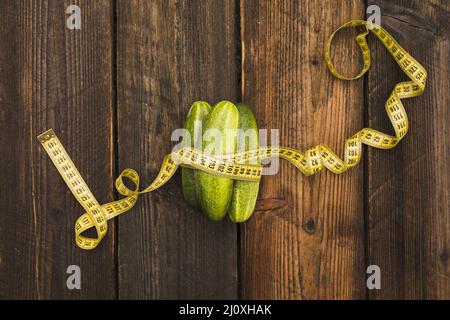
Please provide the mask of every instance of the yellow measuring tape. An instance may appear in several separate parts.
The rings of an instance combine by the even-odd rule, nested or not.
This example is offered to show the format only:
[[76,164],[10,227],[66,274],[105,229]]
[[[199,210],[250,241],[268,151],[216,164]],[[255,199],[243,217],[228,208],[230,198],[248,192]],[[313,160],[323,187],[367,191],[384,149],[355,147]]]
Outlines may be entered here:
[[[363,143],[377,148],[386,149],[393,148],[406,134],[409,126],[406,112],[400,99],[414,97],[423,93],[427,76],[425,69],[398,44],[389,33],[379,26],[360,20],[355,20],[347,23],[336,30],[327,41],[325,49],[325,60],[332,74],[341,80],[353,80],[361,77],[370,67],[370,54],[366,39],[367,33],[372,32],[384,44],[400,67],[411,80],[396,84],[385,105],[387,113],[395,130],[395,137],[370,128],[363,128],[345,141],[344,161],[329,148],[321,144],[309,149],[304,153],[290,148],[271,146],[229,155],[217,156],[209,156],[192,148],[184,148],[165,156],[160,170],[155,180],[145,189],[139,190],[139,176],[133,169],[125,169],[116,180],[115,185],[118,192],[126,198],[106,204],[100,205],[92,193],[53,130],[48,130],[37,137],[41,143],[71,191],[86,212],[78,218],[75,224],[75,239],[78,246],[84,249],[94,249],[107,233],[107,221],[131,209],[135,204],[140,194],[150,192],[164,185],[173,175],[180,165],[239,180],[259,181],[263,167],[247,164],[252,160],[278,156],[288,161],[306,175],[314,174],[324,167],[337,174],[344,172],[358,163],[361,159]],[[366,30],[355,37],[362,52],[364,64],[363,69],[354,77],[349,78],[341,75],[335,70],[330,57],[331,40],[336,33],[343,28],[365,26]],[[90,238],[82,235],[83,232],[93,227],[97,230],[97,238]],[[134,186],[133,190],[126,187],[123,181],[126,177]]]

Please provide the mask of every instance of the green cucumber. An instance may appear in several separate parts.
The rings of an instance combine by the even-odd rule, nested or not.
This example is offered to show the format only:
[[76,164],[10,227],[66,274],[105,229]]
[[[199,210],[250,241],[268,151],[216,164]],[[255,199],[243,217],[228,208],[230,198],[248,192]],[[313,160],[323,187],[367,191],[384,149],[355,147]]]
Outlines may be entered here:
[[[236,135],[239,123],[239,113],[235,105],[228,101],[221,101],[216,105],[204,120],[203,125],[203,151],[207,154],[213,155],[234,153],[236,148]],[[233,190],[233,180],[197,170],[195,173],[197,195],[203,212],[206,216],[212,220],[218,221],[223,219],[227,212]],[[213,128],[222,136],[207,141],[208,134]],[[214,150],[208,150],[214,145],[218,148]]]
[[[254,210],[257,199],[259,188],[259,182],[252,182],[239,180],[235,180],[233,191],[228,213],[231,220],[236,223],[245,221],[250,218]],[[239,112],[239,129],[237,149],[238,152],[257,149],[259,146],[259,138],[257,122],[250,108],[244,104],[238,103],[236,106]]]
[[[190,109],[186,119],[184,127],[189,133],[191,138],[190,145],[186,143],[183,144],[183,147],[192,146],[196,146],[202,138],[201,135],[202,127],[204,118],[208,115],[211,110],[211,106],[206,102],[198,101],[193,103]],[[197,195],[196,196],[195,179],[195,169],[182,168],[182,188],[185,201],[192,207],[196,208],[200,207]],[[201,147],[201,140],[200,145]]]

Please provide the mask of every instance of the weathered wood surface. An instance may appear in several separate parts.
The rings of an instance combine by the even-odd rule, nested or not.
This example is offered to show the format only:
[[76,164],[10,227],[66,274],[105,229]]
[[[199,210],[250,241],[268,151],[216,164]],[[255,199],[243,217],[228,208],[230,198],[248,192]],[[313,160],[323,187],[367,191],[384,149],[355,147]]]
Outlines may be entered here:
[[[28,299],[127,298],[200,298],[323,299],[450,298],[449,128],[449,69],[449,2],[436,0],[418,1],[357,0],[347,1],[205,1],[106,0],[84,1],[0,0],[0,115],[1,141],[0,168],[5,186],[0,195],[0,298]],[[164,188],[142,197],[132,211],[110,222],[108,235],[99,247],[91,252],[80,250],[73,241],[73,223],[82,212],[35,137],[47,128],[54,128],[98,200],[103,203],[118,197],[113,190],[113,179],[127,166],[140,172],[142,185],[154,179],[164,156],[175,143],[170,141],[171,131],[182,126],[192,101],[242,100],[252,106],[261,128],[279,129],[280,144],[304,150],[319,143],[326,143],[342,156],[344,139],[364,126],[391,131],[383,103],[396,82],[407,79],[376,38],[368,36],[374,64],[366,78],[351,82],[338,81],[328,72],[323,57],[324,42],[336,27],[351,19],[362,19],[369,3],[381,6],[382,25],[428,69],[429,81],[424,96],[404,101],[412,130],[394,150],[366,149],[362,164],[339,177],[325,171],[307,178],[281,160],[278,175],[263,178],[257,209],[250,222],[237,226],[227,221],[213,224],[196,211],[187,208],[182,198],[179,173]],[[355,74],[360,53],[353,42],[354,31],[340,33],[333,45],[335,63],[344,74]],[[65,9],[71,4],[79,4],[82,10],[82,30],[67,30]],[[366,266],[379,264],[382,276],[382,290],[366,291]],[[66,268],[73,264],[82,267],[82,290],[68,290]]]
[[[0,298],[32,299],[115,298],[115,263],[114,224],[110,222],[108,236],[95,252],[82,251],[75,245],[73,237],[75,220],[83,211],[70,193],[36,138],[38,134],[49,128],[55,129],[98,199],[103,202],[113,200],[112,185],[113,181],[112,116],[112,52],[113,35],[112,22],[112,8],[109,1],[83,2],[83,24],[81,30],[70,31],[66,27],[65,10],[69,4],[59,0],[49,1],[0,1],[2,24],[0,31],[0,120],[2,148],[0,166],[4,186],[0,195]],[[66,286],[66,270],[69,265],[79,265],[82,271],[82,290],[68,290]]]
[[[237,91],[236,37],[238,28],[235,19],[234,1],[119,1],[117,10],[118,56],[117,60],[119,168],[132,167],[142,174],[142,181],[149,183],[156,177],[165,154],[169,153],[174,144],[169,140],[173,130],[182,127],[191,103],[197,100],[205,100],[214,103],[222,99],[235,100]],[[119,218],[119,298],[179,298],[230,299],[237,298],[237,226],[229,222],[211,223],[200,212],[188,208],[184,202],[181,190],[181,176],[178,172],[167,186],[141,198],[139,206],[127,215]]]
[[[286,162],[282,162],[277,176],[264,177],[258,204],[261,208],[249,222],[242,227],[242,275],[243,297],[255,299],[281,298],[288,299],[365,298],[364,245],[363,176],[363,165],[343,175],[337,176],[325,171],[307,179]],[[303,150],[323,142],[342,155],[344,140],[363,126],[364,108],[363,81],[347,83],[335,79],[328,71],[323,56],[325,41],[337,26],[355,17],[360,17],[364,9],[363,2],[289,1],[274,2],[244,1],[241,7],[243,50],[243,100],[254,108],[260,128],[279,128],[281,145]],[[337,41],[333,50],[345,58],[335,60],[340,69],[350,73],[359,53],[356,46],[352,47],[349,41]]]
[[[382,273],[382,290],[370,292],[370,298],[431,299],[435,298],[450,299],[450,215],[449,194],[450,186],[449,167],[449,88],[449,29],[450,7],[448,1],[368,1],[380,6],[382,10],[382,24],[396,39],[409,52],[426,68],[429,76],[426,91],[422,96],[403,101],[411,126],[410,132],[395,149],[387,151],[369,149],[367,191],[369,223],[368,234],[368,263],[380,265]],[[396,83],[407,79],[382,45],[374,39],[369,44],[372,49],[373,64],[368,77],[368,125],[393,132],[384,111],[384,102]]]

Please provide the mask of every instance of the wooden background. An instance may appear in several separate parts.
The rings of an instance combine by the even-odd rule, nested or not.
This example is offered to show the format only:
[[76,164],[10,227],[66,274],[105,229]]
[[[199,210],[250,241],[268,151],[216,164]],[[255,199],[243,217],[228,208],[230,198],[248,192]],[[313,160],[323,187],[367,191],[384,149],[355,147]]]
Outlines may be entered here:
[[[449,110],[449,4],[447,0],[262,1],[252,0],[212,1],[38,0],[0,1],[1,26],[0,31],[0,167],[2,186],[0,194],[0,298],[27,299],[153,299],[157,298],[254,299],[450,299]],[[49,128],[54,128],[99,201],[103,203],[117,198],[112,181],[127,166],[140,172],[145,183],[155,177],[164,154],[171,150],[170,133],[181,125],[192,101],[242,100],[253,106],[260,128],[280,128],[280,144],[304,150],[318,143],[326,143],[342,155],[344,139],[365,125],[392,132],[383,105],[395,83],[407,79],[387,52],[373,36],[368,37],[374,63],[368,75],[358,81],[345,82],[332,78],[323,60],[324,43],[334,29],[350,19],[364,19],[366,8],[372,3],[381,6],[382,25],[427,69],[430,78],[424,95],[404,102],[412,128],[400,145],[389,151],[365,148],[364,158],[358,167],[340,176],[326,172],[307,178],[283,161],[278,175],[263,178],[256,212],[250,221],[239,226],[227,221],[215,224],[183,204],[179,172],[167,186],[141,198],[133,210],[109,223],[109,233],[100,246],[92,252],[80,250],[73,241],[73,224],[82,211],[37,141],[36,135]],[[349,31],[339,35],[333,48],[336,62],[345,73],[356,72],[360,55]],[[82,30],[67,30],[65,9],[71,4],[81,6]],[[381,290],[366,290],[366,266],[373,264],[381,266]],[[82,290],[66,289],[67,265],[80,265],[82,273]]]

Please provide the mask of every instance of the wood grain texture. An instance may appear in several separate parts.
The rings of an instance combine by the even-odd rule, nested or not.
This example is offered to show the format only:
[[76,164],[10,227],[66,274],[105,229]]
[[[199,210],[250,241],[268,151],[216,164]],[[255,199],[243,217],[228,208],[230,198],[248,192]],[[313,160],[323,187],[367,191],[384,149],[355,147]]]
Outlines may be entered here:
[[[205,100],[214,103],[222,99],[235,100],[237,89],[236,36],[238,31],[236,22],[234,1],[118,1],[117,14],[118,55],[117,60],[119,163],[121,168],[132,167],[142,174],[142,183],[146,184],[155,178],[164,155],[170,152],[175,143],[170,141],[172,130],[182,127],[191,103],[197,100]],[[198,211],[187,208],[181,192],[181,177],[179,173],[164,187],[141,198],[133,211],[119,218],[119,298],[181,298],[230,299],[237,297],[237,259],[236,226],[227,220],[219,223],[212,223]]]
[[[450,7],[448,1],[377,1],[368,2],[380,6],[382,14],[382,26],[390,32],[398,42],[425,67],[429,75],[426,90],[422,96],[404,101],[411,128],[408,134],[394,150],[386,151],[370,149],[368,168],[368,206],[370,222],[369,235],[369,263],[379,265],[382,273],[382,290],[370,291],[370,297],[377,299],[450,299],[450,216],[449,193],[450,188],[449,167],[449,94],[449,13]],[[408,79],[383,47],[374,37],[371,43],[373,63],[368,82],[369,125],[393,133],[389,121],[384,112],[385,100],[396,83]]]
[[[218,299],[365,299],[450,299],[449,110],[449,33],[450,4],[443,0],[344,0],[340,1],[176,0],[88,0],[2,0],[0,38],[0,170],[5,187],[0,194],[0,299],[153,299],[157,298]],[[173,130],[182,126],[192,101],[243,100],[253,108],[260,128],[279,129],[280,144],[302,150],[323,142],[342,155],[344,139],[365,125],[392,133],[383,104],[396,83],[407,79],[384,48],[373,36],[369,36],[373,65],[365,81],[343,82],[329,74],[323,58],[324,43],[334,29],[348,20],[363,18],[366,5],[380,5],[383,25],[427,70],[430,78],[424,95],[403,101],[411,124],[410,132],[396,148],[388,151],[366,148],[362,164],[339,177],[326,171],[307,178],[281,159],[278,175],[263,177],[256,211],[250,221],[237,227],[227,220],[212,223],[198,211],[187,208],[182,196],[179,172],[165,187],[141,198],[133,210],[109,223],[108,235],[94,252],[81,250],[74,243],[74,221],[83,212],[35,137],[44,130],[53,127],[100,203],[114,200],[113,181],[121,169],[130,167],[139,171],[143,186],[157,175],[163,157],[177,143],[169,141]],[[354,31],[339,32],[332,48],[335,64],[344,74],[355,74],[360,53],[353,41]],[[365,291],[365,268],[369,263],[381,266],[381,290]],[[82,9],[82,30],[66,29],[66,7],[77,3]],[[82,268],[82,290],[68,290],[66,268],[74,263]]]
[[[324,171],[307,179],[291,165],[282,161],[278,175],[263,178],[259,197],[258,208],[251,220],[242,226],[242,279],[243,297],[253,299],[330,299],[365,298],[363,183],[363,172],[362,165],[340,176]],[[329,73],[323,57],[325,42],[334,29],[351,19],[361,18],[364,12],[364,1],[262,1],[241,1],[241,27],[243,55],[243,98],[255,111],[260,128],[279,128],[281,145],[303,150],[321,143],[327,144],[342,156],[344,140],[363,126],[364,100],[362,80],[349,83],[337,80]],[[358,61],[359,53],[357,47],[351,45],[353,34],[349,33],[336,43],[334,48],[336,63],[345,73],[355,72],[354,61]]]
[[[54,128],[93,191],[100,201],[112,201],[112,151],[111,147],[112,115],[112,90],[111,63],[112,19],[109,1],[95,1],[82,4],[82,30],[71,31],[66,28],[66,7],[78,1],[0,1],[2,24],[0,31],[0,124],[2,129],[1,142],[0,167],[3,182],[8,185],[0,194],[1,211],[0,228],[0,298],[21,299],[42,299],[113,298],[115,294],[114,231],[114,227],[110,224],[109,234],[100,247],[94,252],[81,251],[74,242],[74,222],[83,212],[35,137],[48,128]],[[66,286],[67,267],[73,264],[80,266],[82,274],[82,290],[68,290]]]

